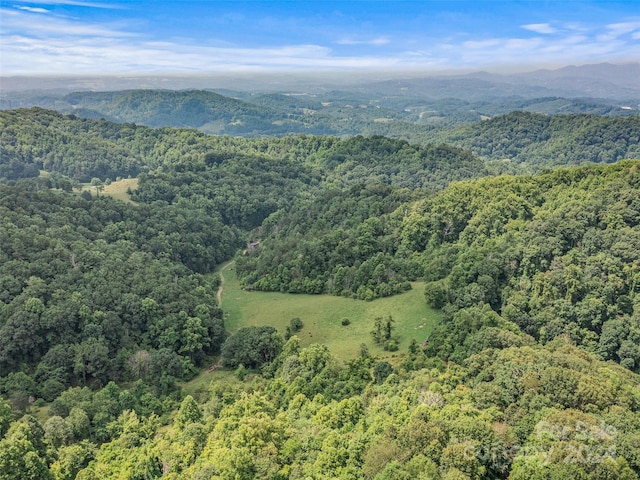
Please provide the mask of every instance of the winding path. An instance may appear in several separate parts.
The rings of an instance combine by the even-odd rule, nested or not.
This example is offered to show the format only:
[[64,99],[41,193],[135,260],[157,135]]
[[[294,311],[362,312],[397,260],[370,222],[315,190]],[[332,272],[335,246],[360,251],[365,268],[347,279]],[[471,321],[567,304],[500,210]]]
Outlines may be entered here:
[[220,284],[216,295],[218,304],[218,308],[222,306],[222,297],[224,282],[225,280],[223,272],[224,270],[225,269],[231,266],[235,263],[233,260],[231,260],[225,264],[222,265],[219,271],[220,279]]

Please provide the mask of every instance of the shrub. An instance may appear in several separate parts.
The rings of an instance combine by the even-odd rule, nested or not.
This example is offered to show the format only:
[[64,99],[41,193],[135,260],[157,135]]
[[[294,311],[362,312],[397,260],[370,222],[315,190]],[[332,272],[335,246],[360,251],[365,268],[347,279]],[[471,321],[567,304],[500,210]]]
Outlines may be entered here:
[[290,320],[290,328],[292,333],[299,332],[303,327],[303,323],[301,319],[297,317],[295,317]]
[[242,364],[247,368],[258,368],[276,358],[282,349],[283,343],[282,338],[273,327],[267,326],[257,327],[253,326],[239,329],[236,333],[229,337],[222,346],[223,363],[226,367],[235,368]]

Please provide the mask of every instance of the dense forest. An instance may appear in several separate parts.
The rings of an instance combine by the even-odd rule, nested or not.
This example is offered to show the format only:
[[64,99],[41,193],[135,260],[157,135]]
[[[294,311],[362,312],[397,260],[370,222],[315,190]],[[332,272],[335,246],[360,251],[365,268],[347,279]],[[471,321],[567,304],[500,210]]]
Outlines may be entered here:
[[[640,473],[640,182],[638,117],[554,116],[517,112],[448,131],[421,145],[380,136],[343,138],[308,136],[252,139],[209,135],[193,130],[121,124],[34,108],[0,112],[0,475],[0,479],[378,479],[638,479]],[[368,301],[402,292],[418,281],[424,290],[424,304],[441,311],[443,319],[425,339],[382,359],[363,342],[346,361],[336,359],[324,344],[303,345],[295,332],[304,327],[299,318],[287,332],[251,324],[230,332],[217,296],[221,280],[215,268],[234,257],[236,273],[247,290],[338,295]],[[104,194],[104,185],[125,177],[137,177],[137,187],[124,203]],[[503,158],[510,158],[526,175],[492,175]],[[197,377],[217,379],[186,391],[186,382]],[[265,109],[283,98],[263,98]],[[393,321],[389,316],[385,327],[390,338]]]
[[46,92],[29,92],[0,95],[0,109],[12,109],[37,106],[84,118],[99,119],[157,127],[193,128],[212,134],[251,137],[271,137],[302,134],[351,136],[358,135],[381,135],[418,142],[423,142],[451,126],[470,123],[519,110],[549,115],[566,114],[591,114],[604,117],[635,116],[637,101],[625,101],[630,107],[622,108],[620,101],[606,98],[565,98],[554,95],[553,90],[535,87],[522,89],[522,85],[494,84],[481,79],[427,79],[377,83],[347,90],[322,88],[311,91],[298,91],[267,93],[226,90],[126,90],[111,92],[74,92],[66,94],[54,94]]
[[640,118],[637,116],[609,118],[595,115],[561,115],[551,116],[526,112],[514,112],[507,115],[497,117],[483,122],[460,126],[430,137],[431,141],[437,140],[469,149],[478,156],[498,161],[505,160],[524,165],[527,170],[534,166],[543,167],[578,165],[590,162],[597,163],[609,163],[628,158],[638,158],[640,154]]
[[[251,288],[312,293],[325,292],[365,299],[389,295],[408,287],[407,280],[423,279],[429,282],[425,294],[429,305],[445,310],[447,319],[429,339],[426,350],[430,355],[458,361],[486,346],[508,342],[510,329],[523,332],[544,343],[564,334],[586,349],[640,372],[640,324],[633,314],[640,277],[640,178],[637,163],[621,163],[606,167],[589,167],[573,170],[560,170],[539,176],[501,177],[456,183],[434,195],[395,208],[392,202],[375,201],[377,191],[350,192],[348,201],[338,196],[323,198],[299,214],[277,215],[266,220],[266,236],[259,249],[237,258],[239,273]],[[358,220],[350,213],[351,226],[337,208],[345,204],[350,212],[364,212]],[[392,207],[385,212],[381,205]]]
[[[367,142],[331,137],[300,136],[269,139],[249,139],[237,137],[207,135],[194,130],[165,128],[154,129],[133,124],[119,124],[103,120],[80,119],[74,115],[63,115],[39,108],[0,112],[0,171],[7,180],[37,176],[36,168],[60,174],[82,182],[88,182],[95,177],[103,181],[171,168],[178,170],[188,168],[195,170],[219,166],[234,168],[233,162],[224,163],[225,159],[240,157],[258,157],[262,160],[271,160],[296,162],[286,167],[296,169],[313,168],[323,175],[339,169],[352,170],[358,167],[368,169],[368,153],[376,156],[377,170],[362,173],[363,179],[372,174],[388,176],[382,181],[391,182],[390,176],[398,176],[398,170],[389,172],[384,163],[385,154],[393,154],[395,160],[418,170],[400,172],[406,177],[401,181],[408,185],[410,175],[422,173],[418,169],[443,170],[430,177],[423,175],[416,183],[439,183],[441,187],[446,181],[484,174],[482,163],[466,152],[448,147],[464,164],[462,173],[457,173],[457,165],[435,155],[433,145],[425,146],[426,151],[407,142],[380,138],[370,147]],[[347,177],[347,173],[336,172],[339,177]],[[357,151],[361,146],[367,149],[362,152]]]
[[[376,156],[378,174],[388,177],[381,180],[389,183],[389,175],[405,175],[404,186],[412,188],[425,183],[437,183],[423,176],[413,186],[409,178],[419,174],[416,156],[428,157],[429,153],[419,153],[415,144],[379,140],[380,147],[367,147],[358,154],[359,143],[334,137],[299,136],[259,139],[207,135],[194,130],[165,128],[154,129],[128,123],[120,124],[101,120],[81,119],[73,115],[62,115],[48,110],[34,108],[0,112],[0,178],[11,179],[38,176],[37,168],[58,173],[83,182],[97,178],[103,180],[134,176],[166,166],[205,164],[203,168],[234,154],[250,155],[275,160],[288,160],[309,166],[323,166],[333,169],[344,163],[344,155],[354,160],[341,168],[367,167],[370,154]],[[493,172],[520,173],[534,173],[550,167],[611,162],[640,155],[638,150],[640,125],[637,116],[623,117],[607,117],[592,115],[565,115],[549,116],[525,112],[515,112],[488,120],[439,132],[423,133],[403,137],[416,137],[427,150],[444,143],[467,149],[488,162],[487,167]],[[473,169],[473,177],[486,174],[480,161],[467,154],[465,173],[458,175],[457,165],[452,167],[432,153],[429,162],[437,162],[430,169],[451,169],[435,176],[442,187],[441,177],[448,181],[464,178]],[[393,161],[401,163],[395,173],[386,171],[385,150],[394,155]],[[398,125],[398,132],[408,131]],[[371,128],[368,133],[381,133]]]

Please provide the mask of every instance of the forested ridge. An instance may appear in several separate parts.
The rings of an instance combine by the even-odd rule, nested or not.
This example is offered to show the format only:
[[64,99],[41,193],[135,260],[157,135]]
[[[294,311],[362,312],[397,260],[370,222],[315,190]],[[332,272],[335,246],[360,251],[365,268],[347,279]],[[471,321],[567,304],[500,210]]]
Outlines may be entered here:
[[224,326],[215,302],[216,282],[199,274],[231,255],[239,245],[233,231],[212,219],[204,218],[186,208],[131,206],[105,197],[89,199],[45,190],[30,192],[16,187],[0,186],[2,262],[0,268],[2,307],[1,322],[0,370],[9,385],[22,367],[28,367],[33,388],[21,392],[52,400],[67,386],[97,381],[98,385],[129,377],[131,358],[142,351],[147,356],[166,350],[191,369],[202,361],[203,355],[217,352],[224,338]]
[[421,79],[377,83],[350,89],[322,89],[284,91],[267,93],[227,90],[181,90],[147,89],[94,92],[85,91],[62,94],[47,92],[10,92],[0,96],[0,110],[37,106],[90,119],[104,119],[126,123],[132,122],[153,127],[195,128],[207,133],[259,138],[301,134],[350,136],[359,135],[378,135],[409,140],[413,143],[428,141],[434,135],[455,125],[466,124],[520,110],[549,115],[566,114],[590,114],[606,117],[637,116],[637,109],[628,106],[638,102],[626,99],[627,108],[623,108],[619,101],[605,98],[565,98],[547,89],[524,87],[519,82],[494,84],[477,78],[468,78],[463,80],[441,79]]
[[[64,115],[40,108],[0,111],[0,160],[0,166],[8,172],[2,176],[8,180],[37,176],[35,168],[62,174],[79,181],[88,182],[94,177],[104,180],[137,175],[142,172],[155,171],[158,167],[195,168],[199,165],[203,168],[222,163],[225,158],[248,156],[277,160],[289,160],[302,165],[323,167],[327,172],[346,162],[341,168],[351,168],[358,164],[367,168],[365,160],[372,154],[377,156],[378,170],[387,175],[394,174],[383,167],[385,155],[395,154],[394,161],[407,163],[413,161],[417,168],[421,158],[429,157],[428,152],[422,152],[421,148],[403,141],[380,138],[373,144],[356,140],[341,140],[336,137],[297,136],[268,139],[249,139],[237,137],[207,135],[196,130],[165,128],[154,129],[133,124],[120,124],[103,120],[82,119],[72,115]],[[430,154],[428,161],[450,170],[448,181],[468,174],[470,169],[479,170],[475,175],[482,175],[482,164],[467,153],[458,150],[467,170],[457,177],[455,165],[446,166],[446,160]],[[402,170],[405,176],[417,173]],[[365,151],[359,152],[358,147],[364,147]],[[433,150],[434,146],[423,147]]]
[[[488,177],[494,169],[466,149],[441,143],[420,146],[379,136],[348,138],[303,136],[268,139],[217,137],[186,129],[154,128],[67,116],[38,108],[0,113],[0,479],[254,479],[471,479],[636,478],[640,477],[640,194],[640,168],[634,158],[638,141],[637,118],[607,119],[590,116],[547,117],[516,113],[482,123],[487,139],[502,133],[505,151],[532,153],[517,160],[532,171],[571,163],[612,163],[543,171],[534,175]],[[298,318],[287,332],[250,325],[228,332],[215,296],[220,282],[214,268],[235,255],[235,269],[247,289],[302,293],[326,293],[367,300],[402,292],[415,280],[425,285],[424,302],[444,314],[441,322],[423,343],[381,359],[359,344],[350,360],[341,363],[322,345],[301,346],[295,331],[305,327]],[[127,204],[103,194],[101,184],[133,175],[140,179]],[[215,363],[217,381],[188,390],[186,382]],[[561,133],[549,134],[549,128],[569,132],[567,155],[558,159]],[[73,188],[94,179],[94,194]],[[391,338],[393,318],[385,324]],[[598,148],[599,156],[580,149]]]
[[482,157],[494,160],[509,160],[515,163],[524,165],[525,170],[538,171],[542,168],[590,163],[610,163],[627,158],[637,158],[640,154],[640,117],[636,116],[608,118],[596,115],[556,115],[552,116],[520,111],[496,117],[482,122],[457,127],[443,132],[428,136],[430,141],[439,141],[463,147]]
[[432,307],[444,309],[448,318],[428,340],[427,351],[432,355],[460,360],[488,345],[509,343],[510,331],[523,331],[544,343],[562,335],[606,359],[617,360],[631,370],[640,370],[640,326],[634,314],[639,278],[639,231],[640,213],[638,165],[633,162],[604,167],[585,167],[574,170],[560,170],[539,176],[501,177],[452,184],[441,192],[411,204],[405,202],[394,211],[362,210],[363,206],[375,206],[375,191],[353,192],[350,209],[363,215],[349,226],[336,208],[345,203],[341,197],[323,198],[298,216],[274,215],[265,222],[267,236],[259,249],[238,258],[238,273],[251,288],[313,293],[325,292],[367,299],[392,294],[408,287],[407,280],[427,280],[426,300]]
[[[36,167],[87,182],[96,177],[103,180],[136,175],[164,165],[206,162],[205,155],[218,155],[218,159],[237,153],[310,163],[328,160],[335,166],[345,154],[357,161],[357,155],[361,156],[360,163],[370,155],[395,154],[398,162],[397,150],[419,148],[406,143],[378,142],[380,148],[367,146],[361,153],[357,153],[358,144],[333,137],[295,136],[265,139],[251,139],[236,137],[207,135],[194,130],[166,128],[154,129],[129,123],[121,124],[100,120],[83,119],[39,108],[0,111],[0,178],[12,179],[37,175]],[[520,111],[487,120],[428,134],[420,133],[416,139],[421,140],[427,149],[439,144],[456,145],[493,162],[492,169],[533,173],[551,167],[597,163],[609,163],[639,156],[640,123],[637,116],[619,117],[606,117],[594,115],[561,115],[551,116]],[[402,167],[402,175],[414,176],[417,172]],[[482,166],[477,163],[468,165],[482,175]]]

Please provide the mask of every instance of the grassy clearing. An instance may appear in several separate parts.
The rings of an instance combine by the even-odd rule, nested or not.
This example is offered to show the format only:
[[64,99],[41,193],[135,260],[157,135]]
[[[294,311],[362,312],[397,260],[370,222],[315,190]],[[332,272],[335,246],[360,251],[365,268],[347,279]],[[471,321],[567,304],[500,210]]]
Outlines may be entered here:
[[138,185],[138,178],[133,178],[131,179],[123,179],[119,181],[115,181],[110,184],[105,186],[102,193],[124,202],[133,203],[130,199],[127,193],[129,189],[132,191],[136,189]]
[[[123,201],[123,202],[135,204],[135,202],[131,201],[127,192],[129,190],[135,190],[138,185],[138,178],[133,178],[131,179],[123,179],[118,181],[114,181],[108,185],[105,185],[100,194],[110,196],[115,199]],[[82,191],[89,191],[93,195],[97,194],[96,188],[88,184],[83,184],[81,190]]]
[[42,406],[31,406],[27,413],[33,416],[43,425],[51,416],[50,405],[47,404]]
[[[307,295],[246,291],[241,289],[234,269],[234,263],[230,262],[222,266],[221,271],[224,281],[222,295],[222,307],[225,313],[225,324],[228,331],[233,332],[241,327],[269,325],[278,329],[283,335],[292,317],[299,317],[304,323],[303,329],[297,334],[303,346],[315,343],[326,344],[336,357],[343,360],[355,357],[362,342],[367,345],[371,353],[381,357],[392,357],[391,353],[385,352],[374,343],[370,334],[376,317],[391,315],[395,321],[394,335],[398,338],[400,346],[399,352],[405,352],[411,340],[424,341],[441,318],[440,313],[427,307],[423,295],[423,282],[412,282],[413,289],[400,295],[368,302],[327,295]],[[347,326],[341,325],[342,318],[348,318],[351,323]]]
[[233,371],[223,369],[211,371],[205,370],[188,382],[185,382],[180,385],[186,394],[192,395],[195,398],[203,399],[207,397],[207,392],[212,382],[216,381],[220,381],[224,383],[232,383],[238,381]]

